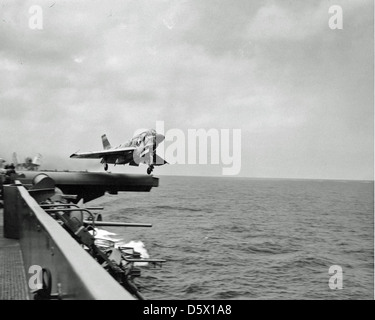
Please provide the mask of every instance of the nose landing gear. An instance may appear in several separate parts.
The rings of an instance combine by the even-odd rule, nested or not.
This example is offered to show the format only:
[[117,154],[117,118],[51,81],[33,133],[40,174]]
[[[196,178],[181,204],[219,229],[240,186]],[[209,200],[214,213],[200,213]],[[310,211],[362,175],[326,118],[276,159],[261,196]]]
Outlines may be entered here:
[[149,174],[149,176],[152,172],[154,168],[153,164],[152,166],[151,164],[147,169],[147,174]]
[[107,171],[108,171],[108,165],[106,162],[104,165],[104,170]]

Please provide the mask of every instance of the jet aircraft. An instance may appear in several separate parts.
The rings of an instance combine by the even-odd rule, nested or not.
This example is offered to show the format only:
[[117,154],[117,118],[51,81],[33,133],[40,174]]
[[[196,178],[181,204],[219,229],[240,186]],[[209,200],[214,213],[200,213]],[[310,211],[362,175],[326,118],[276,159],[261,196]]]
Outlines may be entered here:
[[155,166],[160,166],[168,163],[156,154],[156,148],[165,138],[162,134],[158,134],[154,129],[149,129],[135,136],[123,144],[116,147],[112,147],[108,140],[106,134],[102,135],[103,150],[99,151],[83,152],[77,152],[71,155],[70,158],[89,159],[101,159],[101,162],[104,166],[104,170],[108,171],[108,164],[121,165],[128,164],[132,166],[137,166],[141,163],[148,164],[147,173],[151,174]]

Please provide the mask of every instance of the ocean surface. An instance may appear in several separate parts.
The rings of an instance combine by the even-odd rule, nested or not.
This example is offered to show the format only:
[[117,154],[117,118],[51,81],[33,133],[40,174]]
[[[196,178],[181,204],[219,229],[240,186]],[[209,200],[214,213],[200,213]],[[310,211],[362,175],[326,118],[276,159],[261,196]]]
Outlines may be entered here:
[[[374,182],[358,181],[305,180],[253,179],[245,178],[162,176],[159,181],[160,186],[147,193],[124,193],[117,195],[108,195],[87,204],[104,206],[103,220],[153,224],[153,228],[104,228],[125,243],[133,242],[145,257],[167,259],[163,267],[142,266],[142,276],[135,281],[147,299],[195,300],[206,299],[374,299]],[[343,274],[342,290],[332,290],[329,286],[329,268],[334,265],[341,266]]]

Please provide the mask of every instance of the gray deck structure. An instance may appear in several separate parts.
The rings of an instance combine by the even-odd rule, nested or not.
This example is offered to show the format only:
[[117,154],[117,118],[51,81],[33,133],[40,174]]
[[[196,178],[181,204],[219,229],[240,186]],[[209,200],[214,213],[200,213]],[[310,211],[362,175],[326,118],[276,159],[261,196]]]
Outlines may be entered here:
[[25,300],[29,299],[27,287],[27,283],[24,264],[19,240],[4,238],[3,225],[3,209],[0,209],[0,300]]
[[52,295],[59,299],[92,300],[131,300],[136,299],[95,261],[71,235],[38,204],[43,198],[47,199],[55,193],[55,186],[66,194],[75,195],[86,202],[101,196],[106,192],[115,193],[123,191],[147,192],[158,185],[158,179],[151,176],[80,172],[55,172],[27,172],[15,178],[12,184],[4,185],[3,192],[4,209],[0,209],[0,300],[26,300],[35,298],[27,284],[32,274],[27,273],[30,267],[39,266],[48,269],[51,274],[51,281]]

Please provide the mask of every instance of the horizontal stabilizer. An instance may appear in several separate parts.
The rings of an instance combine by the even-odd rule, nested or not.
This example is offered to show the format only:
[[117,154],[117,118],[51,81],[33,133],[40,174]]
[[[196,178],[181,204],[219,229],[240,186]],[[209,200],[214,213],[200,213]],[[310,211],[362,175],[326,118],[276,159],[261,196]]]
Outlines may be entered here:
[[128,164],[131,166],[139,166],[139,163],[137,163],[133,160]]
[[153,164],[155,166],[160,166],[166,164],[167,164],[169,163],[155,153],[154,155]]

